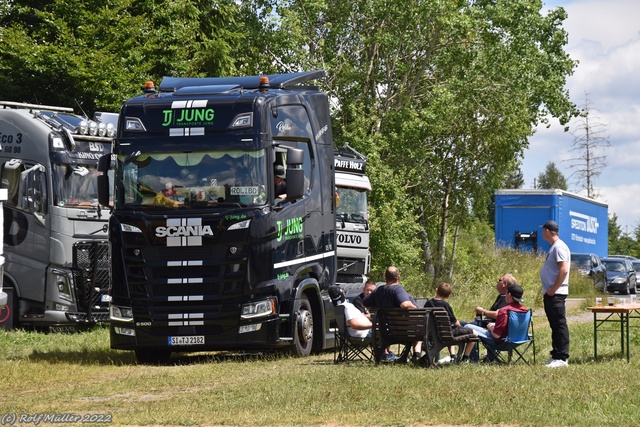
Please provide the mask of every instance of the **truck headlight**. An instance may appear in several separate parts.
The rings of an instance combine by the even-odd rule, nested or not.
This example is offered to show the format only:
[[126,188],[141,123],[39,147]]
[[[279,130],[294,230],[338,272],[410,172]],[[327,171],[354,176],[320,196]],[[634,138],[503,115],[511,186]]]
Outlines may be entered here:
[[138,227],[131,225],[122,223],[121,226],[121,231],[126,232],[138,233],[142,233],[142,231]]
[[110,319],[114,321],[129,322],[133,322],[133,312],[131,307],[118,306],[114,305],[110,305]]
[[114,327],[114,331],[116,334],[128,336],[135,337],[135,329],[130,328],[116,327],[118,326]]
[[276,313],[275,304],[275,298],[269,298],[269,299],[252,302],[242,305],[241,318],[244,319],[253,319],[259,317],[267,316]]
[[251,220],[244,220],[239,222],[238,222],[231,225],[228,229],[230,231],[234,230],[245,229],[249,227]]
[[[62,300],[72,303],[74,301],[73,286],[73,280],[69,272],[57,269],[49,269],[49,283],[53,283],[54,286],[57,291],[57,297]],[[54,294],[51,298],[55,299]]]

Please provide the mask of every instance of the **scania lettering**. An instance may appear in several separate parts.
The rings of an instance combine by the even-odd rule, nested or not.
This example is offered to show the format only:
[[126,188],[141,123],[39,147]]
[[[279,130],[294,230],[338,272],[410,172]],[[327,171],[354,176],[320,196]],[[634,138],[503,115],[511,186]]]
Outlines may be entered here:
[[116,127],[90,120],[74,114],[71,108],[58,107],[10,102],[0,102],[0,187],[8,191],[8,198],[4,203],[4,287],[11,290],[10,308],[13,326],[29,326],[54,330],[75,329],[79,326],[108,320],[108,255],[107,224],[109,213],[99,207],[96,180],[98,159],[110,151]]
[[[106,174],[98,177],[101,203],[108,203],[108,189],[114,188],[115,200],[110,220],[111,272],[110,341],[113,349],[134,350],[140,363],[166,362],[172,352],[192,351],[285,349],[302,356],[334,346],[335,337],[330,326],[334,313],[326,291],[336,278],[335,186],[333,144],[327,95],[308,83],[325,76],[324,70],[289,74],[222,78],[164,78],[157,90],[150,84],[147,93],[126,101],[122,108],[112,155],[102,158],[99,168],[104,174],[114,162],[114,182]],[[286,170],[286,196],[276,198],[274,168],[278,165]]]

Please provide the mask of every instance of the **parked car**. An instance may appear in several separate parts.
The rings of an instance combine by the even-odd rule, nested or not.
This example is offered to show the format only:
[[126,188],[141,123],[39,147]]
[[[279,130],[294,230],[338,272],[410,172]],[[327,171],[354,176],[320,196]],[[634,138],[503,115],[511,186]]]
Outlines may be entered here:
[[595,287],[600,290],[604,290],[605,285],[607,281],[606,273],[606,269],[598,255],[591,253],[571,253],[571,259],[572,267],[576,269],[580,274],[589,276],[593,279]]
[[608,257],[600,259],[602,263],[606,268],[607,281],[606,290],[608,292],[618,292],[622,294],[636,293],[636,272],[630,260],[625,258]]
[[626,255],[608,255],[609,258],[622,258],[627,259],[633,262],[634,261],[640,261],[638,258],[632,256]]
[[640,260],[631,260],[631,263],[636,273],[636,278],[640,271]]

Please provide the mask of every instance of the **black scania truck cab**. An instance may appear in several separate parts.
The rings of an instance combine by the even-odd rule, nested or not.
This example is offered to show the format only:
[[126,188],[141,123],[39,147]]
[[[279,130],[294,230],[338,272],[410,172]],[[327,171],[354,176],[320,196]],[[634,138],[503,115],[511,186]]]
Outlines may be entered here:
[[[122,107],[112,154],[100,158],[98,182],[101,203],[108,204],[109,189],[116,191],[109,224],[111,271],[110,339],[112,348],[134,350],[139,363],[166,362],[172,352],[230,350],[288,349],[300,356],[335,345],[332,329],[333,309],[326,292],[336,278],[335,188],[333,143],[327,95],[306,83],[326,76],[324,70],[287,74],[221,78],[164,78],[157,90],[149,81],[144,94],[128,100]],[[286,169],[286,196],[275,197],[275,166]],[[115,168],[114,183],[106,172]]]

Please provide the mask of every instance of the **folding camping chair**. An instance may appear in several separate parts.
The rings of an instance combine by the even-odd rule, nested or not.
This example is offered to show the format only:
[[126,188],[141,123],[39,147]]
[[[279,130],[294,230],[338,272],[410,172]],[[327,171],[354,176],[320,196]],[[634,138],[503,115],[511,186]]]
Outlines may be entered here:
[[373,361],[372,337],[364,338],[353,337],[348,334],[347,322],[344,312],[344,306],[339,305],[334,308],[337,328],[336,337],[336,345],[334,348],[334,363],[348,362],[353,361]]
[[522,359],[526,364],[530,364],[525,355],[530,348],[533,348],[533,361],[535,364],[535,340],[534,336],[532,310],[530,309],[526,312],[518,312],[511,310],[508,311],[508,328],[507,336],[504,342],[497,344],[488,343],[481,337],[481,341],[487,350],[487,355],[494,360],[498,362],[508,364],[512,363],[515,364]]

